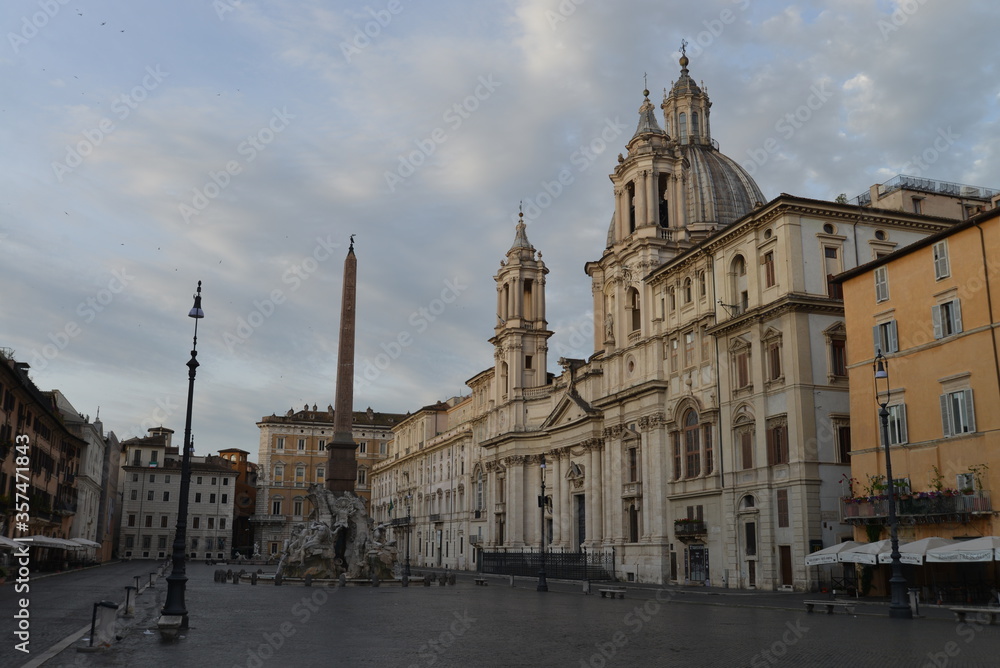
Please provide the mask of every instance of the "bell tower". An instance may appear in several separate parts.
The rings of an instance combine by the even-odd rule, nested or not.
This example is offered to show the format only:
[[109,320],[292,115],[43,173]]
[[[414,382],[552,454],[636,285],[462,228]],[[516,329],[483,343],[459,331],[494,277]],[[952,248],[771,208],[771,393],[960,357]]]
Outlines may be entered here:
[[[544,386],[547,382],[547,340],[553,333],[547,329],[545,310],[545,276],[549,271],[542,260],[542,254],[536,251],[528,240],[522,211],[517,224],[514,242],[501,262],[499,271],[494,277],[497,287],[496,325],[490,342],[494,345],[495,367],[495,403],[499,406],[510,401],[524,399],[524,389]],[[514,419],[523,419],[523,411],[514,411]]]

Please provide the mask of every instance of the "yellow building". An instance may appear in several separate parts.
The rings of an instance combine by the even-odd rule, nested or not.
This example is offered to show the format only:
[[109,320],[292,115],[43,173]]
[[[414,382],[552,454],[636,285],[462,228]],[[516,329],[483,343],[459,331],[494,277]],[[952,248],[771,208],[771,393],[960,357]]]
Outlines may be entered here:
[[[851,489],[845,485],[841,508],[845,521],[855,524],[855,539],[866,541],[889,536],[884,527],[889,506],[884,496],[885,457],[881,438],[873,366],[878,349],[886,356],[888,376],[888,430],[892,471],[897,491],[900,541],[936,536],[961,539],[1000,534],[1000,522],[991,504],[991,489],[1000,487],[1000,359],[997,328],[1000,324],[1000,209],[994,208],[841,275],[846,315],[852,438],[851,469],[854,480]],[[887,403],[884,393],[877,400]]]

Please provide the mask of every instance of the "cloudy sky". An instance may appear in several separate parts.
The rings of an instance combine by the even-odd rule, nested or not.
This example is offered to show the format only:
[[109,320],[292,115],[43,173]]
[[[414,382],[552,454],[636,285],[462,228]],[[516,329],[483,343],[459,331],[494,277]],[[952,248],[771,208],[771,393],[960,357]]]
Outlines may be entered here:
[[7,0],[0,5],[4,42],[0,47],[0,346],[12,349],[42,389],[60,388],[82,414],[96,415],[124,439],[162,422],[182,434],[193,321],[186,317],[197,282],[203,281],[205,319],[200,321],[194,431],[199,454],[235,446],[257,454],[260,417],[333,401],[342,271],[349,235],[355,234],[359,277],[355,407],[402,413],[466,391],[465,381],[492,363],[496,269],[513,239],[519,201],[524,200],[529,237],[551,270],[547,285],[551,359],[592,354],[590,285],[583,263],[600,258],[612,209],[611,170],[635,128],[645,74],[655,104],[677,76],[680,40],[687,40],[691,76],[704,82],[712,101],[712,131],[723,152],[744,164],[769,199],[784,193],[827,199],[856,194],[901,172],[974,185],[1000,187],[998,11],[990,0],[780,2],[748,0],[515,0],[488,2],[388,0],[174,0],[160,3],[81,0]]

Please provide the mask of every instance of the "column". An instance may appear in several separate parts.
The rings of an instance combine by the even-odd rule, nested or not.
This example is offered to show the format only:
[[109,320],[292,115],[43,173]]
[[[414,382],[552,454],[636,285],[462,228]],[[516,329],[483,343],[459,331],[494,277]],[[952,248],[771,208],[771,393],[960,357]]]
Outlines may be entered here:
[[653,500],[660,498],[653,495],[651,487],[651,467],[649,427],[643,426],[640,432],[640,467],[641,493],[640,506],[640,537],[642,541],[650,540],[653,515],[652,510]]
[[640,171],[636,180],[634,190],[635,194],[636,228],[637,229],[647,224],[646,214],[647,208],[647,171]]
[[648,188],[647,193],[648,216],[647,220],[648,224],[653,225],[658,224],[658,210],[659,206],[658,187],[658,175],[653,171],[649,171],[647,178],[647,184]]
[[562,489],[564,485],[563,458],[558,451],[551,454],[548,461],[552,462],[547,482],[548,488],[552,490],[553,506],[553,522],[552,545],[560,545],[562,540],[562,530],[564,519],[564,505]]
[[524,528],[525,524],[524,509],[524,500],[526,491],[524,487],[524,468],[523,457],[511,457],[507,477],[508,481],[507,524],[510,535],[509,544],[520,547],[524,545]]
[[587,519],[588,530],[593,530],[590,537],[595,544],[600,543],[604,537],[604,515],[602,485],[602,448],[600,444],[594,444],[590,450],[591,460],[591,470],[587,477],[590,483],[593,512]]

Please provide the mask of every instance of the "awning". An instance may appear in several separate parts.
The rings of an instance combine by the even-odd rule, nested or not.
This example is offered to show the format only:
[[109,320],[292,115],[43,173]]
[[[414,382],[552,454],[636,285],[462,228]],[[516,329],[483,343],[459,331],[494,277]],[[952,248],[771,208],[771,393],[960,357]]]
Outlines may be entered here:
[[0,549],[17,549],[20,545],[19,543],[9,538],[0,535]]
[[805,565],[810,566],[837,563],[839,553],[859,547],[865,544],[855,541],[845,541],[809,554],[805,557]]
[[82,546],[92,548],[100,548],[101,544],[91,540],[80,537],[69,538],[70,542],[74,542]]
[[889,553],[891,550],[891,539],[885,539],[871,543],[863,544],[859,547],[849,550],[841,552],[838,556],[840,561],[845,562],[857,563],[871,565],[877,564],[882,553]]
[[928,550],[926,556],[927,562],[984,562],[997,560],[1000,548],[1000,537],[994,536],[986,536],[974,539],[959,541],[951,545]]
[[31,546],[59,549],[65,549],[70,550],[83,549],[82,545],[64,539],[40,535],[28,536],[23,542]]
[[[899,546],[901,563],[919,565],[923,565],[925,556],[929,550],[950,545],[957,542],[956,540],[938,537],[928,537],[908,543]],[[879,563],[891,563],[891,555],[889,552],[879,553]]]

